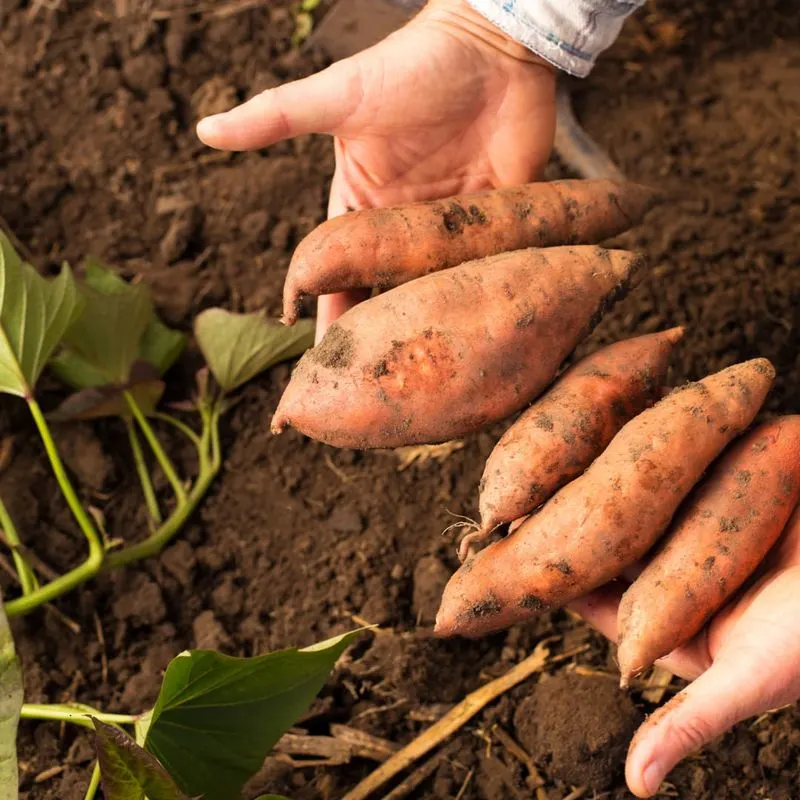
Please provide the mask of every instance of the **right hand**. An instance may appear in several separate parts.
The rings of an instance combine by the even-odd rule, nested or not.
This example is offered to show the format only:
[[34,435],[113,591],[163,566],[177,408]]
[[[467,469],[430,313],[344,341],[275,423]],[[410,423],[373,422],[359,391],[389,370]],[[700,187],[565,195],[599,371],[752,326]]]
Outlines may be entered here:
[[[506,36],[462,0],[433,0],[408,25],[375,46],[311,77],[264,92],[230,112],[203,119],[197,133],[206,144],[220,149],[245,150],[261,148],[281,140],[311,133],[328,133],[335,137],[336,166],[329,204],[329,217],[354,209],[387,206],[524,183],[539,178],[552,150],[555,131],[555,68]],[[317,339],[330,324],[360,298],[356,293],[319,298]]]
[[[693,682],[647,720],[634,737],[629,750],[626,769],[628,786],[637,797],[646,798],[655,795],[669,772],[678,762],[725,732],[739,721],[796,702],[800,697],[800,618],[796,612],[800,592],[800,511],[798,507],[781,538],[753,577],[691,642],[675,651],[659,663],[672,672]],[[624,586],[617,582],[594,592],[570,605],[574,611],[612,640],[616,640],[618,605]]]

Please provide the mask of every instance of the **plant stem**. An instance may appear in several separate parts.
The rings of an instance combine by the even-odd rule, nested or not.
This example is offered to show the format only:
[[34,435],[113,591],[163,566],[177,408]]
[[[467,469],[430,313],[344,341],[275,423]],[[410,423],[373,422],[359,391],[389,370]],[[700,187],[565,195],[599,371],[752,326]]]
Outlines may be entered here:
[[107,724],[118,726],[135,724],[137,717],[132,715],[110,714],[99,711],[87,705],[76,703],[68,704],[24,704],[19,718],[29,720],[66,722],[94,730],[90,717],[94,717]]
[[28,404],[32,415],[44,444],[51,466],[66,500],[73,515],[89,543],[90,556],[101,562],[104,552],[103,543],[89,515],[84,508],[67,474],[43,414],[35,399],[29,397]]
[[52,601],[96,575],[103,564],[105,553],[104,544],[88,514],[82,505],[68,476],[42,412],[34,398],[30,397],[27,401],[34,420],[43,442],[54,473],[65,499],[89,546],[89,555],[83,563],[69,572],[28,594],[7,603],[5,609],[8,616],[13,617],[28,613],[41,605]]
[[136,469],[142,488],[145,500],[151,519],[156,525],[161,525],[162,517],[150,475],[135,427],[130,419],[126,419],[126,426]]
[[216,464],[218,470],[221,465],[221,451],[219,425],[221,414],[218,405],[213,407],[208,411],[209,417],[207,426],[211,432],[211,453],[212,463]]
[[201,412],[203,421],[203,431],[200,438],[201,444],[199,470],[198,476],[184,504],[178,506],[172,514],[155,533],[143,541],[120,550],[109,553],[106,562],[106,568],[113,569],[158,554],[182,528],[205,495],[220,470],[221,464],[218,429],[220,417],[219,409],[215,407]]
[[85,795],[84,800],[94,800],[95,797],[100,785],[101,775],[99,762],[95,761],[90,782]]
[[20,581],[23,595],[27,595],[38,589],[39,585],[33,570],[20,551],[22,544],[15,525],[4,502],[0,498],[0,525],[11,548],[13,561]]
[[161,445],[148,421],[137,404],[135,399],[129,391],[125,391],[124,395],[127,403],[165,475],[170,483],[176,496],[179,506],[187,502],[187,493],[177,474],[175,467]]
[[180,420],[170,415],[163,412],[156,411],[151,414],[152,418],[166,423],[174,427],[182,433],[199,449],[201,445],[201,439],[194,430]]

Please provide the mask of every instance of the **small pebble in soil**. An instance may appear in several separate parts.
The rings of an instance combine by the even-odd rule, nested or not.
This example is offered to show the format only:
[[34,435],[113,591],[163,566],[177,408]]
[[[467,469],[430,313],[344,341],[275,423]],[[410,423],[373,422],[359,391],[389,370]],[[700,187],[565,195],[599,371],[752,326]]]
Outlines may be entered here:
[[586,785],[597,792],[608,788],[621,773],[628,746],[634,732],[642,720],[642,716],[625,693],[620,690],[613,679],[602,676],[583,676],[572,673],[563,673],[534,686],[529,696],[522,701],[515,714],[514,723],[519,741],[537,762],[544,765],[551,776],[574,786]]
[[110,478],[114,468],[112,459],[105,451],[99,438],[89,425],[71,423],[67,425],[60,425],[53,429],[59,450],[68,467],[75,473],[81,484],[95,491],[100,491]]
[[202,221],[201,213],[197,207],[192,206],[176,214],[172,219],[166,233],[160,243],[159,248],[159,254],[162,260],[167,264],[173,263],[180,259],[186,252]]
[[230,640],[225,630],[221,624],[216,618],[213,611],[207,610],[200,613],[193,623],[193,631],[196,648],[207,650],[225,650],[230,643]]
[[191,585],[196,562],[194,551],[190,544],[184,540],[179,540],[162,553],[161,563],[165,570],[170,573],[184,589]]
[[129,622],[135,627],[155,625],[165,619],[167,611],[161,590],[157,584],[148,576],[142,573],[138,573],[119,587],[119,594],[112,607],[113,613],[117,619]]
[[123,76],[127,84],[134,90],[144,93],[163,85],[167,66],[165,60],[159,55],[155,53],[142,53],[142,54],[126,60],[123,66]]
[[342,505],[338,505],[331,513],[329,519],[329,527],[338,534],[356,535],[362,533],[365,527],[363,519],[361,515],[356,509]]

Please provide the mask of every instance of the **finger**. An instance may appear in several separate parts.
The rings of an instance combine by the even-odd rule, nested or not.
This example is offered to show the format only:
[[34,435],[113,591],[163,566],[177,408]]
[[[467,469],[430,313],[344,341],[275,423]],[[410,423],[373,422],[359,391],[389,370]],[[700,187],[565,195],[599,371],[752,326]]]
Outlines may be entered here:
[[[622,595],[629,585],[627,581],[635,578],[634,573],[638,568],[631,571],[626,570],[625,580],[615,581],[587,594],[568,605],[570,609],[609,640],[616,643],[618,638],[617,622],[619,605]],[[657,665],[687,680],[693,680],[705,671],[711,663],[708,654],[706,631],[705,628],[694,640],[665,657],[656,661]]]
[[197,134],[204,143],[217,149],[234,150],[248,150],[261,148],[282,140],[311,133],[335,133],[357,108],[361,94],[360,71],[354,59],[346,59],[315,75],[265,91],[230,111],[202,119],[197,126]]
[[628,585],[617,582],[612,582],[597,589],[570,603],[568,607],[582,618],[590,625],[611,641],[616,643],[617,637],[617,611],[623,593]]
[[369,290],[360,290],[322,296],[318,300],[317,321],[315,337],[315,344],[318,344],[332,323],[348,310],[369,297]]
[[738,650],[729,657],[719,660],[688,687],[650,717],[633,739],[626,764],[626,777],[630,790],[638,797],[647,798],[655,794],[668,774],[679,761],[725,732],[739,721],[771,708],[770,673],[764,669],[763,656],[760,651]]

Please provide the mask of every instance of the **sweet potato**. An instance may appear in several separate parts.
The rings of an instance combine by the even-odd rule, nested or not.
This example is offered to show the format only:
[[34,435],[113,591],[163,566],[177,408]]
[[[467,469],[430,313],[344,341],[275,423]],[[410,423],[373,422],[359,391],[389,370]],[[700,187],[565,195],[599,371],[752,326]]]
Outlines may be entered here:
[[609,180],[536,183],[509,189],[470,194],[439,201],[423,202],[392,208],[364,210],[331,219],[313,231],[299,245],[290,264],[284,290],[284,322],[291,325],[297,318],[302,297],[359,288],[391,288],[435,271],[504,252],[534,247],[598,243],[639,224],[658,199],[655,192],[641,185]]
[[479,502],[481,530],[462,539],[460,553],[463,561],[471,544],[484,540],[496,527],[528,515],[561,488],[584,471],[606,447],[622,426],[660,397],[674,346],[683,337],[683,328],[675,329],[619,342],[595,352],[571,368],[505,432],[489,457],[481,481]]
[[618,612],[619,647],[618,656],[623,686],[634,676],[694,637],[711,617],[753,572],[779,537],[800,497],[800,416],[789,416],[758,426],[736,443],[719,461],[684,506],[660,548],[638,578],[624,594]]
[[364,449],[435,443],[463,436],[508,416],[528,404],[552,381],[561,363],[599,319],[603,311],[638,280],[642,259],[631,254],[594,247],[565,248],[511,252],[420,278],[351,309],[330,328],[319,345],[303,356],[277,409],[273,424],[274,433],[291,425],[308,436],[334,446]]
[[617,576],[646,553],[668,525],[679,506],[707,468],[730,441],[750,423],[761,406],[774,379],[775,372],[769,361],[759,359],[736,365],[703,380],[678,389],[628,423],[582,476],[567,485],[514,533],[467,560],[447,584],[435,629],[441,635],[480,636],[523,620],[546,607],[560,607]]

